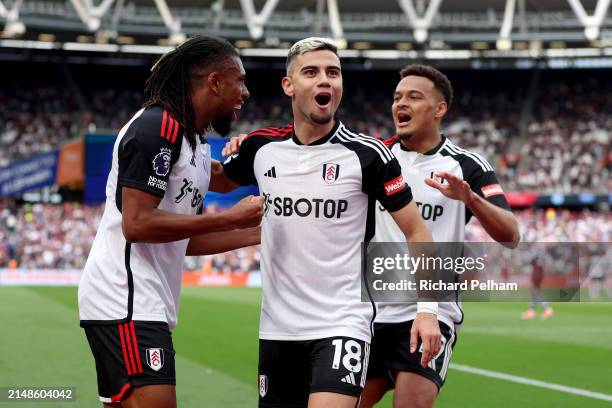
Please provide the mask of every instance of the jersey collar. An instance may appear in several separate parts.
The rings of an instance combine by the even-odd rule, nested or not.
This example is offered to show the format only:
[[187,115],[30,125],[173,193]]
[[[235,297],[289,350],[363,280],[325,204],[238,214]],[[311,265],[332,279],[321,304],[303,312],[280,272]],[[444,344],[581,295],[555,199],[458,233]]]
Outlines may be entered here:
[[[439,143],[432,149],[426,152],[422,153],[424,155],[434,155],[439,152],[439,151],[445,143],[447,139],[442,133],[441,135],[441,139]],[[412,150],[405,147],[398,139],[398,143],[400,144],[400,148],[405,151],[412,151]]]
[[[321,145],[325,143],[331,139],[337,131],[341,123],[335,116],[334,119],[334,125],[328,134],[317,140],[305,146],[310,146]],[[291,133],[292,140],[298,145],[304,145],[295,134],[295,126]]]

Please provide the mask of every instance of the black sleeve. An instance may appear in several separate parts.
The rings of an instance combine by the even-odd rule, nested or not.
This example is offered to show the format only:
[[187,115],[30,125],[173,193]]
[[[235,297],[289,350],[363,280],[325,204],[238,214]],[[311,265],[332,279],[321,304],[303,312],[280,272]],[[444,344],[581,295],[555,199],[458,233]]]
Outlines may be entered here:
[[401,168],[396,158],[390,152],[392,159],[387,161],[377,157],[370,163],[364,178],[364,192],[378,200],[385,209],[390,212],[394,212],[400,210],[411,202],[413,197],[411,190],[405,181],[401,172]]
[[[131,123],[122,139],[118,148],[118,161],[119,167],[118,186],[135,188],[160,197],[164,196],[173,165],[178,161],[183,137],[172,137],[176,134],[182,135],[182,131],[177,122],[159,108],[152,108],[145,111]],[[170,128],[170,122],[175,128]]]
[[257,181],[254,172],[254,163],[257,141],[256,136],[249,135],[244,140],[241,145],[238,153],[227,158],[223,163],[224,172],[231,180],[238,184],[243,186],[250,185],[256,185]]
[[[481,166],[475,165],[464,179],[475,193],[489,202],[505,210],[511,211],[510,207],[501,186],[498,181],[494,171],[484,171]],[[470,220],[473,214],[466,206],[466,224]]]
[[510,207],[507,201],[501,186],[498,181],[494,171],[484,171],[479,166],[466,180],[473,191],[481,197],[495,205],[504,209],[510,210]]

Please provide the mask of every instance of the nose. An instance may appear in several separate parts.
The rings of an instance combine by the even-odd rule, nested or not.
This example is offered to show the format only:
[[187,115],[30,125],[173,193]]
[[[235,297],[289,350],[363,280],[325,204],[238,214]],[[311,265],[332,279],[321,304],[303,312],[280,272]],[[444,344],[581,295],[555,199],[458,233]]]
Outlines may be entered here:
[[326,87],[331,87],[330,79],[329,78],[327,74],[328,73],[323,73],[323,74],[319,76],[319,80],[317,84],[317,86]]
[[243,101],[245,101],[250,97],[250,93],[246,85],[243,86],[242,97]]

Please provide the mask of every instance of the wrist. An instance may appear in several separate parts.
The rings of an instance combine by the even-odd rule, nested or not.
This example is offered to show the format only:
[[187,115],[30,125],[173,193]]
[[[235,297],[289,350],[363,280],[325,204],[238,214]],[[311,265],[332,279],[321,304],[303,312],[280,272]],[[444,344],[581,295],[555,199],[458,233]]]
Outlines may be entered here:
[[429,313],[435,315],[439,314],[438,313],[438,303],[436,302],[417,302],[417,314],[422,313]]
[[210,215],[206,215],[212,218],[214,223],[216,231],[228,231],[236,229],[237,219],[235,215],[231,209],[218,214]]
[[467,196],[464,200],[465,205],[469,207],[475,203],[479,198],[479,196],[471,190],[470,190]]

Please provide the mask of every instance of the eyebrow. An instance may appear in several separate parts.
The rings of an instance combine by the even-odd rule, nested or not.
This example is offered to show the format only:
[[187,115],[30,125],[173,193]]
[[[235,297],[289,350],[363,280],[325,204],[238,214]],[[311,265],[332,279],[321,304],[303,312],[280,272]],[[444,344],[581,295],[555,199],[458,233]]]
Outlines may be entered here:
[[425,95],[425,93],[419,90],[413,89],[408,90],[403,92],[401,91],[395,91],[393,95],[395,96],[393,97],[400,95],[404,93],[409,94],[414,92],[419,94],[421,95]]
[[[300,71],[303,71],[309,69],[318,69],[319,67],[320,66],[312,65],[306,65],[301,68]],[[342,70],[341,69],[339,66],[335,65],[330,65],[325,67],[326,71],[328,69]]]

